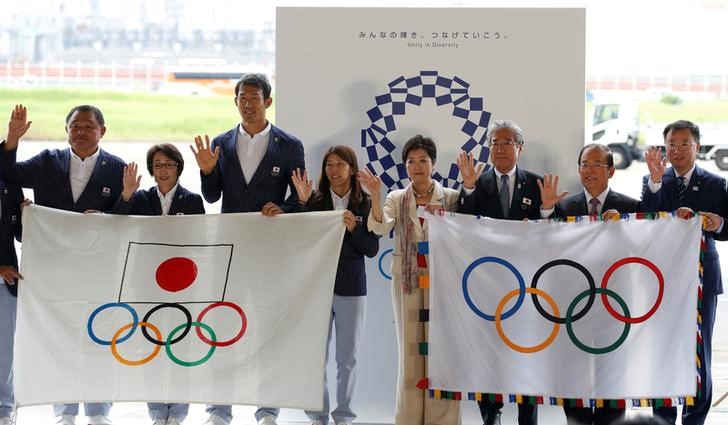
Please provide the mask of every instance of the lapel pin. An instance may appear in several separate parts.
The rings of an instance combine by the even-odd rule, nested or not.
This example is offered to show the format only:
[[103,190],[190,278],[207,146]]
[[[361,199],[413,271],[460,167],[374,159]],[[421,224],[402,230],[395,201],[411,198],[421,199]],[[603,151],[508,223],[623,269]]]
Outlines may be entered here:
[[699,189],[699,187],[697,186],[693,186],[692,189],[694,191],[698,191]]
[[523,204],[528,206],[532,205],[532,201],[529,198],[525,197],[524,197],[522,201]]
[[272,169],[271,174],[274,178],[275,177],[279,176],[280,172],[280,167],[276,166],[273,166]]
[[103,187],[101,191],[101,195],[104,197],[109,197],[111,193],[111,189],[108,187]]

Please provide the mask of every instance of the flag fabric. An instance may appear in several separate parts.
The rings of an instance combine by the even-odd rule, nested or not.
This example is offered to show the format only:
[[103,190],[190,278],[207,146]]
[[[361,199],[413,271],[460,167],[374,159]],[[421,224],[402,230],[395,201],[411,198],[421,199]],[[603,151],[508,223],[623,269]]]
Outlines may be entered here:
[[625,215],[621,221],[599,221],[587,218],[565,222],[545,221],[507,221],[454,214],[429,217],[429,234],[431,306],[429,327],[428,370],[430,389],[459,393],[465,399],[499,398],[516,402],[547,400],[575,399],[588,405],[616,399],[686,399],[696,395],[696,341],[701,223],[699,216],[686,221],[672,216],[649,220]]
[[33,205],[25,210],[21,271],[25,278],[20,285],[16,332],[15,395],[19,405],[83,401],[148,401],[259,405],[311,409],[321,408],[326,343],[335,276],[345,228],[339,212],[322,212],[265,217],[258,213],[193,216],[138,217],[71,213]]

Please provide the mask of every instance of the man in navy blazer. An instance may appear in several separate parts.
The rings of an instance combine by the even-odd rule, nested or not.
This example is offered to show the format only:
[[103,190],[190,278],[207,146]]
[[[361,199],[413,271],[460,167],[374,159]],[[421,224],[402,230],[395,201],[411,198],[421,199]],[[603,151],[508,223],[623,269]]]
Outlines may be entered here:
[[[237,212],[262,212],[266,215],[274,215],[280,212],[290,212],[295,208],[296,194],[291,178],[293,170],[305,168],[303,145],[299,139],[268,122],[265,111],[272,105],[271,88],[266,77],[261,74],[247,74],[236,84],[234,100],[243,121],[230,130],[215,137],[211,146],[207,135],[204,144],[201,137],[196,137],[194,153],[201,171],[202,193],[207,202],[214,203],[222,196],[222,213]],[[285,197],[290,188],[290,196]]]
[[[555,217],[598,215],[607,220],[622,213],[634,213],[640,211],[640,201],[614,191],[609,188],[608,182],[615,172],[613,156],[609,148],[604,145],[593,143],[584,146],[581,150],[578,157],[578,165],[580,178],[584,190],[564,198],[562,194],[558,194],[555,184],[550,186],[551,176],[545,175],[542,194],[543,210],[546,214]],[[565,404],[564,409],[568,425],[612,425],[625,418],[625,408],[612,408],[570,407]],[[554,209],[553,201],[562,198],[556,205]]]
[[7,290],[0,288],[0,425],[11,425],[15,408],[13,382],[14,340],[17,300],[17,281],[23,277],[16,270],[18,266],[14,240],[20,241],[21,233],[21,205],[23,201],[23,192],[17,185],[9,184],[0,179],[0,275],[1,283]]
[[26,161],[16,162],[17,148],[20,137],[26,132],[32,122],[27,121],[27,109],[19,104],[12,113],[11,122],[18,122],[18,131],[8,135],[0,150],[0,158],[3,177],[24,187],[34,189],[34,202],[39,205],[75,212],[98,211],[110,211],[121,193],[124,162],[119,158],[99,148],[99,142],[106,131],[102,112],[96,107],[89,105],[83,105],[73,108],[66,117],[66,129],[70,147],[62,150],[45,150]]
[[[482,174],[484,164],[475,165],[472,154],[461,153],[457,160],[463,180],[463,185],[458,202],[458,212],[500,219],[514,220],[539,219],[541,203],[539,187],[540,176],[516,166],[525,141],[521,129],[515,122],[508,120],[497,120],[488,125],[487,138],[490,149],[490,158],[493,166]],[[478,401],[482,418],[485,425],[500,425],[503,402]],[[537,425],[537,407],[533,404],[518,404],[518,425]]]
[[[264,74],[245,74],[236,85],[234,100],[242,121],[230,130],[214,138],[211,145],[207,134],[204,141],[199,135],[195,139],[195,146],[190,146],[200,169],[203,195],[209,204],[215,202],[222,196],[222,213],[250,212],[261,212],[267,216],[274,216],[282,212],[292,212],[296,207],[297,199],[295,187],[292,181],[292,175],[295,169],[305,170],[303,145],[298,138],[271,124],[266,118],[266,110],[272,105],[271,87]],[[210,414],[204,425],[228,425],[232,419],[232,410],[230,405],[209,405],[206,410]],[[279,409],[262,407],[254,414],[259,424],[275,425]],[[290,189],[290,195],[286,199],[286,194]]]
[[[66,118],[66,130],[70,147],[62,150],[46,150],[26,161],[16,162],[17,147],[20,139],[30,127],[31,122],[27,121],[27,109],[22,105],[16,105],[11,115],[7,139],[0,146],[0,165],[2,177],[21,186],[33,189],[35,204],[74,212],[111,211],[122,190],[122,177],[125,164],[121,159],[100,149],[98,145],[106,130],[103,114],[98,108],[90,105],[83,105],[72,108]],[[89,418],[89,425],[106,425],[111,424],[108,416],[112,403],[85,403],[85,413]],[[78,404],[54,404],[54,414],[59,417],[59,425],[74,425],[78,410]]]
[[[700,310],[702,318],[702,346],[698,353],[700,364],[700,382],[697,386],[697,395],[694,406],[684,406],[682,414],[682,423],[686,425],[704,424],[709,410],[712,396],[711,362],[712,334],[716,310],[717,296],[723,292],[719,259],[714,240],[728,240],[728,228],[725,224],[727,195],[726,180],[697,166],[695,162],[700,146],[700,132],[698,126],[689,121],[682,120],[669,124],[663,131],[666,153],[666,158],[662,157],[661,149],[653,146],[645,153],[649,174],[643,178],[642,193],[642,207],[644,211],[652,212],[661,211],[677,211],[678,216],[689,219],[698,211],[704,220],[705,250],[703,258],[703,296]],[[674,425],[677,415],[677,409],[673,407],[653,408],[654,413]],[[672,167],[667,167],[668,159]]]

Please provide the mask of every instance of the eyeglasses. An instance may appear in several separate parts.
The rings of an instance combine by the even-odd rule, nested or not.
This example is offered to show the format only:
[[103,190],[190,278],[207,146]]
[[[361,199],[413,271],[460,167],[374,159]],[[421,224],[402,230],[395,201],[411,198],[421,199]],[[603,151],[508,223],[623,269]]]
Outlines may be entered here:
[[178,164],[175,162],[169,162],[165,163],[154,163],[152,164],[152,168],[156,170],[163,169],[173,169],[177,168]]
[[582,171],[590,170],[595,171],[602,168],[606,169],[611,167],[609,165],[601,164],[595,164],[579,163],[578,166],[579,170]]
[[668,143],[665,145],[667,149],[672,150],[680,150],[684,151],[689,149],[695,144],[692,142],[688,143],[679,143],[681,144],[673,143]]
[[512,148],[516,146],[516,143],[513,141],[504,141],[506,142],[502,142],[490,143],[489,146],[490,148],[496,150]]

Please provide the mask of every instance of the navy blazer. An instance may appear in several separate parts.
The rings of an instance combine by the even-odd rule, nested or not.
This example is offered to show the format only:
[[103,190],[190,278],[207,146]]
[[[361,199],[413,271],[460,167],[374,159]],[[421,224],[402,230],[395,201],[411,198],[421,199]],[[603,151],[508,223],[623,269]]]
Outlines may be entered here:
[[[724,224],[720,233],[705,232],[706,251],[703,260],[704,269],[703,282],[704,293],[711,295],[717,295],[723,293],[721,273],[718,253],[715,246],[715,240],[728,240],[728,224],[726,206],[728,199],[728,193],[726,189],[726,179],[702,169],[696,165],[687,187],[685,198],[685,206],[695,211],[712,212],[724,218]],[[653,194],[648,186],[649,174],[643,178],[642,197],[642,208],[645,212],[674,211],[678,209],[678,191],[676,174],[673,168],[669,167],[663,175],[661,188]]]
[[[139,190],[134,193],[129,201],[124,201],[121,195],[112,211],[112,214],[153,216],[156,215],[162,215],[162,209],[157,188],[156,186],[146,190]],[[203,202],[201,196],[191,192],[180,185],[178,185],[168,213],[169,215],[205,214]]]
[[16,183],[20,186],[33,189],[34,193],[34,202],[39,205],[68,211],[83,212],[87,210],[111,211],[123,188],[122,182],[125,163],[119,158],[101,149],[94,169],[83,191],[78,200],[74,202],[72,194],[69,173],[71,153],[69,148],[61,150],[45,150],[26,161],[16,162],[17,149],[10,151],[5,151],[3,142],[0,146],[0,159],[3,178]]
[[[479,177],[471,194],[466,196],[464,189],[461,189],[457,212],[467,214],[476,215],[499,219],[505,219],[501,206],[495,171],[492,166]],[[508,220],[540,219],[541,196],[537,181],[542,180],[541,176],[516,166],[514,193],[511,199]]]
[[[589,215],[585,192],[583,190],[578,193],[570,195],[561,200],[555,207],[552,217],[582,216]],[[621,213],[633,213],[640,212],[640,201],[630,197],[614,191],[610,189],[607,194],[602,210],[603,211],[614,209]]]
[[[220,147],[220,154],[216,165],[212,173],[206,177],[201,171],[202,193],[206,201],[213,204],[222,196],[222,213],[245,212],[259,212],[266,203],[273,202],[279,205],[286,213],[293,210],[297,201],[297,195],[290,176],[296,168],[303,170],[305,166],[303,145],[299,139],[275,126],[271,125],[267,150],[249,183],[245,180],[237,154],[236,142],[239,126],[215,137],[211,145],[211,150]],[[289,188],[291,193],[286,201],[286,193]]]
[[[334,294],[340,296],[363,296],[367,294],[365,266],[364,256],[372,258],[378,254],[380,236],[373,233],[367,228],[367,219],[372,205],[369,196],[355,208],[350,202],[347,209],[353,213],[356,218],[357,224],[353,232],[346,231],[339,256],[338,266],[335,281]],[[305,211],[330,211],[334,209],[330,193],[322,193],[321,199],[314,203],[312,199],[306,206],[298,204],[294,210],[298,212]]]
[[[21,217],[21,209],[20,205],[24,198],[22,189],[16,185],[5,182],[0,179],[0,265],[9,265],[18,268],[18,264],[14,240],[20,241],[22,232]],[[5,286],[12,295],[17,296],[17,288],[18,282],[16,280],[14,285],[9,285],[5,282]]]

